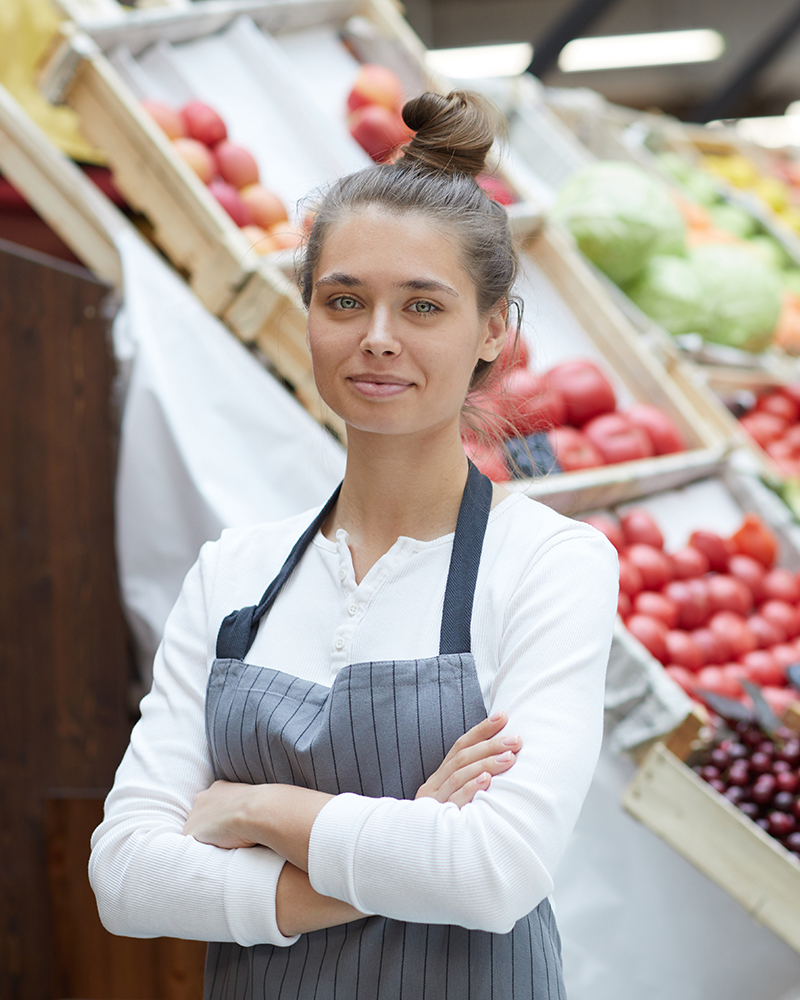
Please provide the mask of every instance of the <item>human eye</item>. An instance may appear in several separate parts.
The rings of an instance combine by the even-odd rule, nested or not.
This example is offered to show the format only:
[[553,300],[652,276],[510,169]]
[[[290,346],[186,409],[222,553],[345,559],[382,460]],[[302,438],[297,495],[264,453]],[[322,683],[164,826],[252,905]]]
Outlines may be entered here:
[[437,312],[441,311],[439,307],[433,303],[427,300],[417,300],[409,306],[410,310],[420,315],[431,315]]
[[360,302],[354,297],[350,295],[339,295],[332,298],[328,301],[328,306],[333,309],[339,311],[350,311],[360,307]]

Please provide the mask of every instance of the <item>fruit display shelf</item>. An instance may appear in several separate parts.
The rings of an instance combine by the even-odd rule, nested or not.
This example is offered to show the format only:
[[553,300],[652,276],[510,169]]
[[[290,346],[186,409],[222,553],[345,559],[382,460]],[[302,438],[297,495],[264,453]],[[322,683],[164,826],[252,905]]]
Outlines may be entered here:
[[[130,205],[147,217],[155,243],[188,279],[201,301],[246,343],[254,342],[312,415],[343,439],[342,423],[324,407],[315,389],[305,338],[305,317],[297,288],[272,257],[260,255],[142,107],[141,99],[173,100],[177,105],[195,97],[214,103],[231,126],[232,137],[249,145],[270,185],[288,205],[341,174],[364,166],[371,161],[346,131],[344,100],[358,70],[358,61],[341,40],[345,32],[351,50],[366,58],[373,52],[392,53],[406,80],[419,73],[421,46],[390,0],[359,2],[339,0],[294,0],[290,3],[205,1],[181,7],[155,8],[114,16],[106,5],[102,16],[64,24],[61,43],[42,72],[41,87],[51,99],[70,104],[78,113],[82,130],[106,155],[116,183]],[[325,112],[322,95],[337,94],[341,104],[336,122]],[[302,64],[311,52],[315,65],[315,83],[310,83]]]
[[576,471],[556,473],[518,482],[516,487],[566,514],[623,501],[677,486],[712,472],[730,447],[727,435],[712,427],[678,388],[608,296],[595,273],[558,226],[545,225],[524,242],[523,274],[518,290],[525,304],[523,333],[531,355],[533,370],[542,371],[554,364],[577,358],[593,359],[608,375],[621,407],[638,401],[653,404],[664,410],[686,439],[688,450]]

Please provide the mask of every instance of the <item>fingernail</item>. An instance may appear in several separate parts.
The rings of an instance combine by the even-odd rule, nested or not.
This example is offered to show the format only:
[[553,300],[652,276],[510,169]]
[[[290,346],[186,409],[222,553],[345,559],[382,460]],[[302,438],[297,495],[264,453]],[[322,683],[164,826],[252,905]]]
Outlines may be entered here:
[[503,714],[502,711],[497,711],[488,717],[490,722],[495,722],[501,719]]
[[496,757],[496,761],[504,763],[513,759],[514,755],[511,751],[506,751]]
[[503,745],[510,746],[517,744],[521,738],[517,735],[507,736],[503,738],[502,743]]
[[483,785],[488,784],[490,780],[490,776],[489,772],[483,772],[476,780],[477,785]]

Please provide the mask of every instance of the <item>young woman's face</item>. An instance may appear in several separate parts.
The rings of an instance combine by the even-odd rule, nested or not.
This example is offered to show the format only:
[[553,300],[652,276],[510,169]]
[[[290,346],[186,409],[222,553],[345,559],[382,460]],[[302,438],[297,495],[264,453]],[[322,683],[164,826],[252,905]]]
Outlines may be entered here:
[[488,316],[480,315],[473,281],[463,268],[456,239],[418,214],[392,215],[372,207],[350,214],[328,231],[315,275],[309,310],[308,337],[317,385],[323,400],[353,428],[377,433],[412,434],[457,425],[471,375],[478,360],[494,360],[505,342],[505,322],[500,308]]

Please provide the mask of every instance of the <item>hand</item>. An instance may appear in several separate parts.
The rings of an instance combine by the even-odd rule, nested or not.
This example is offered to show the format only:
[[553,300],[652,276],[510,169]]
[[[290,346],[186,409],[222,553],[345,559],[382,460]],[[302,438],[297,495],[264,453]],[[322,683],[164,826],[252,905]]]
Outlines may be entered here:
[[420,788],[414,798],[431,797],[441,802],[453,802],[460,808],[471,802],[477,792],[489,788],[492,776],[505,772],[513,765],[523,742],[519,736],[499,735],[509,721],[506,712],[495,712],[492,716],[480,722],[457,740],[436,772]]
[[207,789],[197,794],[183,830],[184,835],[192,836],[200,842],[227,849],[253,846],[256,842],[242,836],[243,822],[250,797],[258,793],[258,786],[217,780]]

